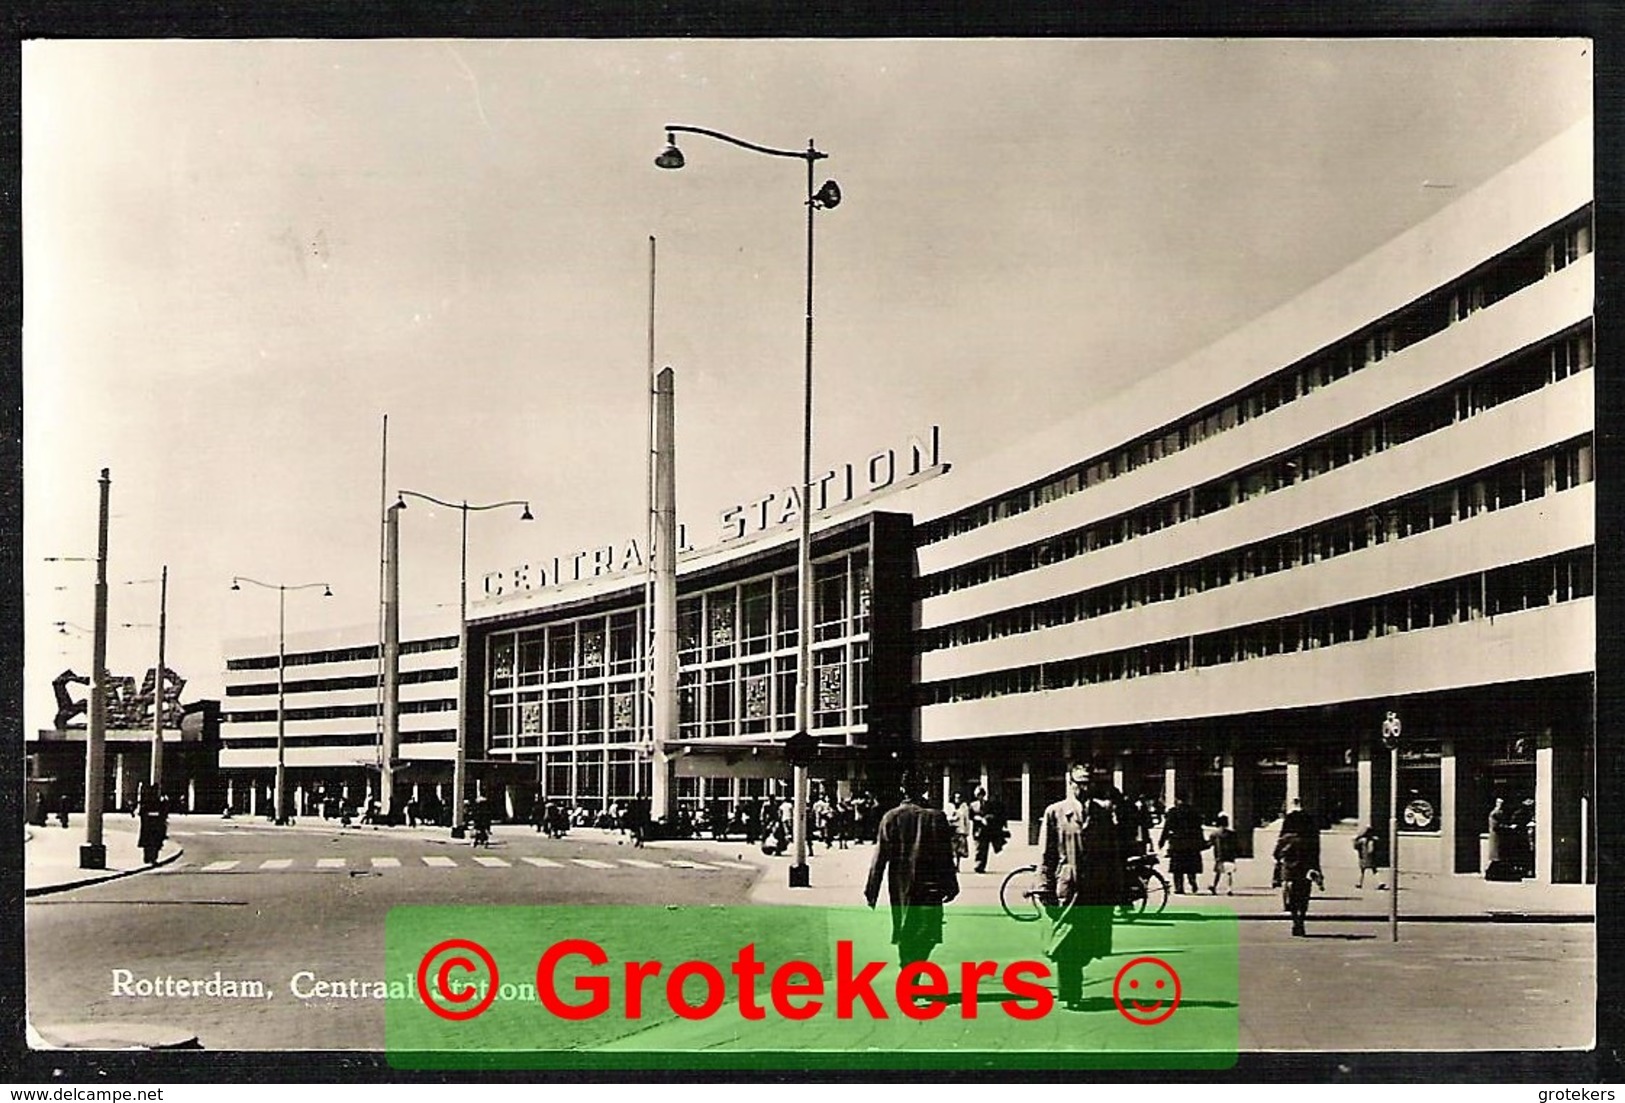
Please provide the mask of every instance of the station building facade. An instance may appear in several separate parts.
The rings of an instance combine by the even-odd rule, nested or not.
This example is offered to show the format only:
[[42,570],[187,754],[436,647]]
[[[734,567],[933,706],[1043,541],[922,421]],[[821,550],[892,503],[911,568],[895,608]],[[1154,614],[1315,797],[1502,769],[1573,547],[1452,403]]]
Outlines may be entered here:
[[[645,664],[645,583],[641,575],[491,601],[470,620],[470,661],[483,667],[469,679],[481,687],[487,756],[537,762],[544,798],[594,808],[651,792],[654,763]],[[783,792],[788,775],[781,744],[793,732],[799,618],[794,526],[732,547],[691,554],[679,561],[677,737],[667,745],[675,805],[694,815]],[[811,733],[829,747],[822,779],[835,792],[870,782],[881,765],[892,774],[912,757],[912,526],[908,516],[870,508],[820,526],[813,542],[814,619],[812,629]]]
[[[1398,786],[1406,866],[1453,873],[1480,870],[1486,817],[1496,796],[1531,813],[1536,877],[1553,882],[1595,879],[1594,379],[1591,142],[1586,122],[1281,308],[1069,421],[953,471],[814,513],[813,731],[829,752],[814,770],[832,788],[883,787],[903,760],[925,761],[948,792],[986,786],[1034,837],[1042,807],[1060,796],[1067,762],[1094,761],[1129,795],[1193,801],[1208,819],[1224,810],[1249,848],[1293,798],[1331,824],[1387,823],[1390,758],[1379,737],[1390,711],[1402,720]],[[649,792],[644,576],[608,573],[566,586],[497,588],[469,616],[470,755],[549,799],[596,805]],[[751,799],[781,786],[789,771],[773,748],[791,734],[797,622],[793,512],[770,525],[758,533],[679,557],[679,737],[671,748],[678,801],[693,807]],[[264,656],[230,670],[222,768],[264,760]],[[425,667],[425,717],[402,716],[425,758],[449,764],[455,705],[455,630]],[[301,717],[310,765],[360,745],[351,724]],[[322,675],[358,679],[323,693],[376,693],[376,649]]]
[[954,480],[957,503],[916,503],[917,733],[923,750],[947,762],[955,781],[985,778],[1027,819],[1060,793],[1058,763],[1084,757],[1108,764],[1127,795],[1188,796],[1210,817],[1225,809],[1245,841],[1294,797],[1329,822],[1387,823],[1389,756],[1379,737],[1388,711],[1401,717],[1399,794],[1407,864],[1458,873],[1480,869],[1480,839],[1495,795],[1532,812],[1537,877],[1567,882],[1594,876],[1593,685],[1595,671],[1591,156],[1589,130],[1577,127],[1448,208],[1284,306],[1078,419]]

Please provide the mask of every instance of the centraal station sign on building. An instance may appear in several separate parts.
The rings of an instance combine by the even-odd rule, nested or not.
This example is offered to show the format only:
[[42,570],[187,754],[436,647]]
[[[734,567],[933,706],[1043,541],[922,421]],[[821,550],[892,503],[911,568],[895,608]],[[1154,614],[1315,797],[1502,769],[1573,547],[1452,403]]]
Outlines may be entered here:
[[[949,469],[940,459],[940,427],[932,426],[924,437],[911,436],[903,449],[889,448],[876,451],[860,462],[848,462],[813,476],[810,491],[816,516],[940,475]],[[484,573],[484,598],[491,599],[518,592],[541,589],[643,570],[648,565],[647,551],[636,537],[580,550],[572,554],[529,561],[507,570]],[[800,518],[801,487],[790,486],[724,509],[718,515],[719,536],[713,544],[698,549],[690,543],[688,525],[678,525],[678,552],[680,557],[717,550],[790,525]]]

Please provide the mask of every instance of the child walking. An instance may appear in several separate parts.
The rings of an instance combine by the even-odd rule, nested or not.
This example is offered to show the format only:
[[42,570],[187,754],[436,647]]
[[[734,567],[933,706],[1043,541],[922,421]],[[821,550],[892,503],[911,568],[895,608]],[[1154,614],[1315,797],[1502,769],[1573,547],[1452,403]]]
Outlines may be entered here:
[[1216,817],[1216,825],[1209,834],[1208,844],[1213,851],[1214,867],[1214,877],[1209,889],[1210,895],[1216,895],[1220,878],[1224,878],[1226,885],[1226,895],[1233,895],[1233,878],[1238,850],[1235,832],[1230,828],[1228,816],[1222,813]]

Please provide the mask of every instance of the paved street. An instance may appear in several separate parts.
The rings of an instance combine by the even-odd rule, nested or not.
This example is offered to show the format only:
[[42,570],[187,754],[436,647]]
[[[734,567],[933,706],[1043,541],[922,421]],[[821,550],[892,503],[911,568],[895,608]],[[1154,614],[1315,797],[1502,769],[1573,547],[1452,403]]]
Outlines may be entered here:
[[[172,821],[172,836],[186,851],[173,865],[107,883],[31,899],[25,909],[29,1015],[40,1024],[94,1020],[158,1021],[191,1031],[207,1049],[383,1049],[383,1009],[372,1001],[298,1000],[288,990],[294,974],[307,969],[326,979],[378,979],[384,955],[384,919],[389,907],[405,904],[682,904],[743,903],[754,876],[750,869],[721,865],[732,857],[666,849],[639,851],[590,832],[560,841],[544,840],[526,828],[498,828],[495,847],[477,851],[438,832],[350,829],[304,824],[288,829],[200,817]],[[132,978],[214,976],[263,980],[274,995],[264,1000],[114,995],[117,969],[129,970]]]
[[[288,828],[199,817],[174,821],[172,837],[186,852],[171,865],[108,883],[31,899],[25,909],[31,1017],[38,1023],[97,1021],[160,1023],[194,1032],[207,1049],[381,1049],[385,1042],[381,1001],[297,997],[292,979],[303,970],[314,980],[380,979],[387,909],[400,904],[859,904],[871,848],[816,852],[812,890],[788,890],[784,863],[736,842],[658,843],[640,851],[604,832],[579,831],[558,842],[517,827],[499,827],[495,847],[477,851],[436,831],[376,830],[307,823]],[[1585,902],[1585,896],[1524,886],[1484,886],[1469,879],[1414,879],[1400,943],[1389,941],[1383,893],[1357,890],[1329,872],[1330,892],[1316,897],[1308,939],[1291,938],[1263,869],[1244,863],[1235,897],[1175,897],[1173,905],[1233,910],[1239,939],[1239,1042],[1242,1050],[1368,1050],[1584,1047],[1592,1041],[1595,993],[1595,926],[1558,913],[1545,916],[1558,922],[1491,922],[1498,910],[1534,914],[1542,902]],[[1116,1016],[1109,1002],[1112,977],[1132,953],[1179,952],[1191,928],[1174,921],[1142,921],[1120,935],[1117,955],[1091,966],[1086,980],[1101,1009],[1049,1026],[1088,1036],[1091,1015]],[[128,970],[129,981],[167,977],[263,980],[271,996],[258,999],[116,995],[117,970]],[[1001,875],[1030,855],[1014,847],[987,876],[964,873],[958,908],[996,909]],[[992,912],[998,935],[1037,939],[1038,925],[1019,926]]]
[[[1300,1050],[1320,1052],[1570,1048],[1590,1046],[1595,991],[1592,928],[1578,925],[1417,924],[1395,945],[1381,924],[1339,924],[1294,940],[1283,924],[1239,923],[1239,995],[1211,960],[1214,950],[1205,923],[1177,919],[1117,926],[1112,956],[1089,965],[1084,977],[1089,1010],[1077,1015],[1058,1008],[1039,1021],[1015,1024],[988,1010],[977,1021],[966,1021],[954,1010],[928,1025],[902,1021],[841,1023],[825,1015],[797,1025],[796,1052],[912,1049],[916,1048],[988,1050],[1010,1062],[1031,1061],[1033,1055],[1156,1052],[1167,1042],[1206,1050],[1228,1044],[1243,1052]],[[1146,954],[1173,964],[1184,983],[1183,1003],[1167,1022],[1147,1029],[1126,1024],[1113,1003],[1113,982],[1119,970]],[[707,1050],[753,1039],[730,1008],[706,1022],[672,1022],[620,1042],[615,1048]],[[950,915],[948,940],[932,956],[939,964],[963,960],[954,944],[975,946],[975,960],[984,957],[993,937],[972,933],[979,919]],[[998,984],[984,982],[982,1003],[988,1006]],[[1037,933],[1027,938],[1028,956],[1036,957]]]

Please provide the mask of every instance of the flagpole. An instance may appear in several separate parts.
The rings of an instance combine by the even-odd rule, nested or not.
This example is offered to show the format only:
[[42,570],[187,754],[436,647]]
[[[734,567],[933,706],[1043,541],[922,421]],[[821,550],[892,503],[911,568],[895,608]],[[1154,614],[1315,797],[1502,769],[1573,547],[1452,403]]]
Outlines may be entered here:
[[380,525],[378,603],[378,654],[376,751],[380,774],[379,805],[386,819],[393,814],[393,773],[386,733],[386,720],[384,715],[385,691],[385,670],[384,641],[387,598],[386,577],[388,513],[387,466],[388,416],[386,412],[382,417],[380,488]]

